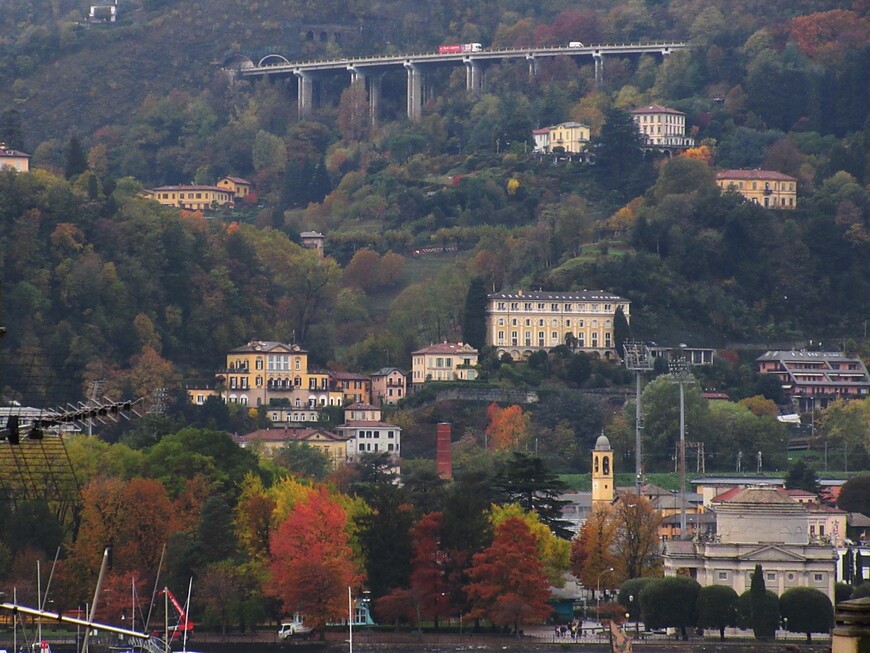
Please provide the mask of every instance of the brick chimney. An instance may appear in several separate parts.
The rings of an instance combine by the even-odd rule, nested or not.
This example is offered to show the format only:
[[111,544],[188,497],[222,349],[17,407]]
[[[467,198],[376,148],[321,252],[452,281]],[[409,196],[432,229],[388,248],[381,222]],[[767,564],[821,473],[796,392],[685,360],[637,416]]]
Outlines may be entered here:
[[443,422],[436,425],[437,470],[439,477],[446,480],[452,478],[452,455],[451,444],[452,424]]

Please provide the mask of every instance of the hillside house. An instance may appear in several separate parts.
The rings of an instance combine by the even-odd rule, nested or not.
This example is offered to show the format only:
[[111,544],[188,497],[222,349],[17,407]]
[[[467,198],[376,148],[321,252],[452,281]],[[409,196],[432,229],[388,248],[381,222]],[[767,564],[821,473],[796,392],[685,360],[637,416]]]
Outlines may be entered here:
[[733,190],[752,202],[766,208],[793,209],[797,207],[797,179],[779,172],[763,170],[724,170],[716,174],[716,183],[722,191]]

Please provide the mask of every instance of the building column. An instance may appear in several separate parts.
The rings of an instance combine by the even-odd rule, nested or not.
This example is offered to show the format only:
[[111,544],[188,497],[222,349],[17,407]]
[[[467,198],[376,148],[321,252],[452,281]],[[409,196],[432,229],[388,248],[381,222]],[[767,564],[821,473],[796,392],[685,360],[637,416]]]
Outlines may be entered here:
[[309,73],[298,70],[294,70],[294,74],[298,79],[297,102],[297,111],[299,119],[306,120],[310,118],[313,112],[314,98],[314,85],[313,76]]
[[409,120],[414,121],[419,120],[422,116],[423,92],[423,74],[421,68],[416,64],[406,61],[404,65],[407,70],[407,113]]
[[467,58],[464,61],[466,68],[466,86],[467,90],[475,94],[479,93],[483,90],[485,81],[484,76],[484,70],[482,66],[479,62]]

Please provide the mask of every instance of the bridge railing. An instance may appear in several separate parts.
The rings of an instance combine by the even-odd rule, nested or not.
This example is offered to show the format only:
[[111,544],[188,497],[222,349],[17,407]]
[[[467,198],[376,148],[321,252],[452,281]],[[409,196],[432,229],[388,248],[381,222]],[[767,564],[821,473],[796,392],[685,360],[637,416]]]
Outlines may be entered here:
[[322,64],[348,64],[368,62],[402,60],[420,57],[439,57],[459,59],[470,58],[484,54],[530,54],[560,51],[581,54],[587,54],[597,51],[630,48],[669,48],[676,47],[681,48],[688,47],[688,43],[684,41],[666,41],[658,42],[651,42],[595,44],[581,47],[571,47],[567,45],[559,45],[516,48],[486,48],[472,53],[454,53],[424,52],[406,54],[374,55],[347,57],[311,59],[293,62],[268,64],[254,66],[255,69],[282,67],[298,67]]

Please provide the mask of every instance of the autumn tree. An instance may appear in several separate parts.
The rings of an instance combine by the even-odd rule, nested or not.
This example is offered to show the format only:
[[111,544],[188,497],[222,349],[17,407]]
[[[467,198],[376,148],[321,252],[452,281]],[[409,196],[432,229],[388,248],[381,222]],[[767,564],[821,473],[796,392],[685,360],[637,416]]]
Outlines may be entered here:
[[337,120],[340,132],[345,140],[356,141],[366,141],[370,134],[372,121],[367,94],[364,81],[361,79],[354,82],[342,92],[339,103]]
[[524,413],[522,407],[518,405],[514,405],[503,408],[492,402],[487,410],[488,424],[485,431],[487,436],[490,449],[494,451],[512,450],[517,451],[526,444],[529,436],[531,420],[530,416]]
[[347,517],[343,508],[330,496],[325,488],[320,488],[308,498],[298,503],[289,515],[278,527],[271,540],[272,561],[270,565],[271,576],[269,590],[274,597],[281,599],[285,612],[304,612],[307,621],[313,628],[320,629],[329,621],[340,618],[345,613],[347,587],[358,587],[361,580],[347,530]]
[[662,518],[648,500],[633,493],[628,493],[621,496],[612,514],[616,536],[613,545],[613,549],[626,578],[637,578],[654,574],[660,567],[659,551],[660,543],[658,532]]
[[537,541],[539,556],[550,584],[559,587],[563,586],[565,573],[570,567],[571,543],[565,539],[555,535],[549,526],[545,524],[535,512],[526,510],[517,504],[493,505],[491,512],[491,521],[494,529],[509,519],[519,519],[523,521]]
[[451,599],[446,576],[447,568],[447,554],[441,547],[440,541],[442,513],[429,513],[421,518],[411,529],[412,551],[410,586],[396,588],[376,601],[377,613],[383,617],[395,620],[413,617],[418,627],[423,618],[432,619],[437,630],[439,617],[451,614]]
[[600,508],[592,511],[577,535],[572,541],[571,558],[571,573],[588,588],[598,587],[599,578],[606,589],[616,587],[616,577],[612,572],[606,575],[605,570],[618,568],[618,560],[612,551],[616,536],[615,525],[608,511]]
[[468,616],[473,618],[482,617],[499,626],[512,626],[517,633],[521,624],[538,622],[548,616],[553,610],[547,601],[549,594],[549,584],[538,556],[537,543],[523,520],[510,518],[496,528],[492,544],[483,551],[474,555],[472,565],[468,572],[469,582],[465,589],[472,606]]

